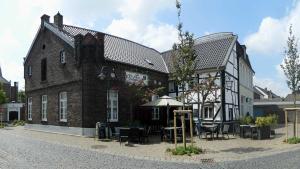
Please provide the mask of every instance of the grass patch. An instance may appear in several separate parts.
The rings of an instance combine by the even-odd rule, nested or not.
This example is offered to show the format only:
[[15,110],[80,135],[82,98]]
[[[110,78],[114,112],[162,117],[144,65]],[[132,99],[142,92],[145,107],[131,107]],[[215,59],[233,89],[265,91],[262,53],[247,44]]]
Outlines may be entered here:
[[287,143],[290,144],[296,144],[300,143],[300,138],[298,137],[290,137],[292,138],[288,138]]
[[171,155],[186,155],[191,156],[193,154],[199,154],[203,152],[204,151],[200,148],[195,146],[190,146],[192,145],[188,146],[187,146],[185,150],[184,146],[179,146],[175,149],[167,148],[166,152],[169,152],[173,154]]
[[25,125],[25,121],[21,120],[15,120],[12,122],[13,126],[24,126]]

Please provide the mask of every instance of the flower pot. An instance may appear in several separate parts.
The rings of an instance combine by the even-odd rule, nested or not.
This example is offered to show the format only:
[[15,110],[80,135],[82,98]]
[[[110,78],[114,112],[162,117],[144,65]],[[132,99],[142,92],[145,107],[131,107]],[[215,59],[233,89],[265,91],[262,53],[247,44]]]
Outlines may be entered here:
[[270,126],[265,126],[261,127],[258,127],[257,131],[258,137],[259,140],[266,139],[270,139],[270,137],[271,131]]

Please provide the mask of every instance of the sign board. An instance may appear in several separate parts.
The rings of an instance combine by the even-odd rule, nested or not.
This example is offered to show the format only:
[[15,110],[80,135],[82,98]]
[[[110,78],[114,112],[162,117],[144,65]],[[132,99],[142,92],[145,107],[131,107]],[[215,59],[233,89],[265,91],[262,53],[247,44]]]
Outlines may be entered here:
[[137,84],[141,83],[145,85],[148,85],[148,75],[135,72],[132,72],[126,71],[126,82],[132,84]]

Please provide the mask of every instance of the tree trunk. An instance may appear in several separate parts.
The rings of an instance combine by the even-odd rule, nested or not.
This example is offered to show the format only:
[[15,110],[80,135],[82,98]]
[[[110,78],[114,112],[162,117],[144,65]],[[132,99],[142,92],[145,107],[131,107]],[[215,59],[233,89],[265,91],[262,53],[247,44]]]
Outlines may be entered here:
[[[294,121],[293,121],[293,133],[295,138],[296,137],[296,112],[294,113]],[[294,91],[294,106],[296,108],[296,95],[298,95],[296,94],[296,91]],[[295,111],[296,111],[296,110]]]

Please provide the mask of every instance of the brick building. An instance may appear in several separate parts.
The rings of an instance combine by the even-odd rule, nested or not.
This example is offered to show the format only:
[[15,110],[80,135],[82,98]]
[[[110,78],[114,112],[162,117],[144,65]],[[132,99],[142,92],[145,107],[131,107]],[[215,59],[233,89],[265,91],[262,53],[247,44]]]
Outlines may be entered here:
[[18,100],[18,83],[16,82],[14,82],[13,86],[12,86],[10,81],[7,80],[3,77],[1,67],[0,68],[0,85],[2,85],[2,89],[3,89],[7,98],[7,101],[8,103],[1,105],[0,106],[2,111],[0,115],[0,120],[4,121],[8,121],[19,120],[24,119],[24,114],[23,103],[19,103]]
[[[152,87],[166,86],[168,78],[168,71],[159,52],[155,50],[131,41],[103,33],[67,25],[63,25],[63,16],[58,13],[54,18],[54,23],[49,23],[49,16],[45,15],[41,16],[41,25],[24,62],[25,89],[27,98],[27,111],[28,123],[27,127],[34,128],[51,130],[70,133],[78,135],[93,135],[96,122],[106,122],[106,114],[107,96],[111,100],[108,106],[109,121],[114,125],[119,125],[129,120],[130,114],[130,104],[128,98],[128,94],[125,87],[127,83],[143,80],[146,85]],[[99,74],[106,69],[115,71],[116,80],[110,80],[109,91],[107,81],[98,78]]]

